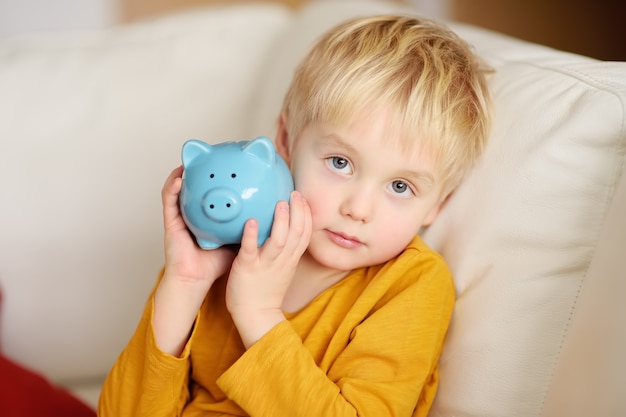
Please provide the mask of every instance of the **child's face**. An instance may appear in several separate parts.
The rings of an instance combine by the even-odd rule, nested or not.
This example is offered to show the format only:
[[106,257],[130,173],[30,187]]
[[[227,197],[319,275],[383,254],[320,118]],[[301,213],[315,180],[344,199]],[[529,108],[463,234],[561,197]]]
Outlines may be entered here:
[[286,156],[293,174],[296,188],[307,200],[311,208],[313,229],[308,253],[318,262],[327,267],[340,270],[348,270],[382,263],[398,255],[414,237],[422,226],[432,221],[438,212],[441,189],[433,162],[426,152],[406,152],[396,145],[399,141],[389,136],[385,113],[376,116],[359,119],[347,126],[333,126],[326,124],[313,124],[304,129]]

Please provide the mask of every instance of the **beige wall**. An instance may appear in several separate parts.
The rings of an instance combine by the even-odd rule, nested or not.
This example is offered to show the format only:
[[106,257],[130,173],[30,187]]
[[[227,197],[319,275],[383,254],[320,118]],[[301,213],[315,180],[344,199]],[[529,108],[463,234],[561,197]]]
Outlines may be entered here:
[[[120,9],[122,20],[127,21],[178,9],[191,6],[197,6],[212,3],[216,3],[231,4],[236,2],[251,1],[268,1],[266,0],[119,0],[121,5]],[[268,0],[286,4],[293,7],[297,7],[306,2],[308,0]],[[405,2],[402,0],[396,0],[399,2]]]
[[[121,19],[124,21],[130,21],[188,7],[198,6],[211,3],[215,3],[232,4],[238,0],[228,0],[119,0],[121,5],[120,8]],[[306,0],[280,0],[280,1],[295,7]]]

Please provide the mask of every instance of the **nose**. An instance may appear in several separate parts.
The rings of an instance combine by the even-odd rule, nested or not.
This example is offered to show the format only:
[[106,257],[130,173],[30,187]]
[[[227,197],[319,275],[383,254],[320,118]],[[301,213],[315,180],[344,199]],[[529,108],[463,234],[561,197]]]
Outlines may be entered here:
[[224,188],[215,188],[206,193],[202,202],[202,208],[207,217],[216,222],[227,222],[237,217],[243,207],[239,195],[231,190]]
[[348,217],[356,221],[367,223],[371,220],[374,213],[375,205],[375,200],[372,190],[365,187],[356,185],[347,191],[346,192],[340,206],[340,211],[341,215]]

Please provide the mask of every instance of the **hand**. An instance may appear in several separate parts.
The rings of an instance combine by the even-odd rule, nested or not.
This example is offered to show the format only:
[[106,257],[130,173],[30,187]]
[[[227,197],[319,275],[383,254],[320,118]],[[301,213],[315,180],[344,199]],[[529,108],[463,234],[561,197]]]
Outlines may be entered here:
[[299,261],[308,246],[311,235],[312,223],[310,209],[306,201],[299,192],[293,191],[289,205],[284,201],[279,202],[276,207],[270,236],[262,247],[257,247],[258,224],[255,219],[248,220],[245,226],[240,250],[232,265],[226,292],[226,301],[227,307],[238,329],[245,346],[249,347],[279,322],[285,320],[281,307],[286,293],[293,279]]
[[224,247],[212,250],[201,249],[196,243],[183,220],[179,204],[179,196],[182,186],[182,179],[183,167],[179,166],[169,175],[162,189],[162,201],[163,205],[165,258],[166,262],[165,275],[190,283],[199,283],[207,291],[215,280],[227,272],[235,255],[232,250]]
[[192,325],[205,297],[215,280],[227,272],[235,255],[233,251],[224,247],[212,250],[203,250],[196,244],[183,219],[178,202],[182,184],[183,167],[178,167],[169,175],[162,189],[164,228],[165,266],[164,274],[157,288],[154,298],[153,328],[157,344],[161,350],[175,356],[179,356],[187,342]]

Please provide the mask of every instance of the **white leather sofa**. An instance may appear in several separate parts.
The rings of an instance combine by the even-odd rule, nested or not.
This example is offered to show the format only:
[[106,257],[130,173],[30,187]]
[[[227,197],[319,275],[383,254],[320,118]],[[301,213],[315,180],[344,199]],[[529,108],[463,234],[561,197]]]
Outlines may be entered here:
[[[391,12],[420,13],[387,1],[315,1],[297,12],[275,4],[215,6],[95,32],[20,36],[0,41],[0,280],[4,301],[0,325],[3,352],[95,405],[102,380],[133,331],[162,261],[160,188],[168,172],[179,163],[180,147],[189,137],[215,142],[273,135],[277,112],[293,68],[309,44],[326,28],[353,15]],[[490,81],[496,104],[495,124],[486,154],[423,237],[446,257],[456,277],[458,301],[441,363],[441,386],[431,417],[462,417],[617,417],[626,415],[626,303],[622,299],[626,293],[626,63],[599,61],[535,45],[465,25],[450,23],[496,70]]]

